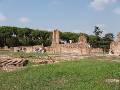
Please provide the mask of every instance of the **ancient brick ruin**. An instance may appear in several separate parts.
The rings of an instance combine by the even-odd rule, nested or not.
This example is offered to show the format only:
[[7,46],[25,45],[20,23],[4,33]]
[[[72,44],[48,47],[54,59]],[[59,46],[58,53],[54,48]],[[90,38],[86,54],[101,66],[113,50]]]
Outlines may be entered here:
[[[77,43],[72,43],[72,40],[70,40],[70,43],[61,44],[60,41],[60,31],[56,29],[57,30],[53,30],[52,38],[52,42],[51,46],[47,47],[42,46],[44,45],[29,46],[21,46],[9,48],[5,47],[4,48],[0,48],[0,51],[7,51],[22,52],[30,53],[33,52],[42,52],[44,53],[46,51],[54,54],[56,53],[60,54],[65,53],[69,53],[83,55],[98,54],[103,52],[104,51],[100,48],[91,48],[89,44],[88,42],[87,44],[87,40],[85,36],[84,35],[79,37],[79,39]],[[111,46],[113,46],[112,43]],[[115,44],[114,41],[113,43]]]
[[59,45],[60,39],[59,31],[58,30],[54,30],[53,32],[52,39],[52,46],[57,45]]
[[111,43],[110,46],[109,54],[111,55],[115,55],[120,56],[120,33],[118,33],[116,40]]
[[14,47],[14,52],[24,52],[28,53],[33,52],[40,52],[45,51],[44,47],[41,45],[37,45],[35,46],[24,46]]
[[81,55],[88,55],[90,52],[90,46],[87,42],[87,40],[85,36],[81,36],[79,37],[79,41],[76,43],[72,43],[60,44],[60,40],[59,31],[58,30],[54,30],[53,33],[52,40],[52,44],[48,49],[47,47],[48,52],[57,53],[73,53]]

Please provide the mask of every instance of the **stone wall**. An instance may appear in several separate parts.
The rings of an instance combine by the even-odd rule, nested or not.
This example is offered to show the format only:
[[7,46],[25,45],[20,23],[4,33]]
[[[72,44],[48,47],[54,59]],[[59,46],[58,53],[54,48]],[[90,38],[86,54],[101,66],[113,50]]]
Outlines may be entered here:
[[120,56],[120,33],[118,33],[116,40],[111,43],[110,46],[109,54],[111,55],[115,55]]
[[96,54],[103,53],[103,49],[101,48],[91,48],[90,53],[92,54]]
[[90,46],[87,42],[87,40],[85,36],[81,36],[79,37],[79,41],[77,43],[73,43],[61,44],[59,42],[60,38],[59,37],[59,31],[58,30],[54,30],[53,32],[52,45],[49,47],[47,47],[47,51],[53,53],[74,53],[82,55],[88,55],[90,52]]
[[12,49],[13,48],[9,48],[6,46],[2,48],[0,48],[0,51],[11,51]]
[[35,45],[37,46],[24,46],[14,47],[14,52],[22,52],[20,51],[28,53],[33,52],[43,52],[41,51],[45,48],[44,47],[40,45]]

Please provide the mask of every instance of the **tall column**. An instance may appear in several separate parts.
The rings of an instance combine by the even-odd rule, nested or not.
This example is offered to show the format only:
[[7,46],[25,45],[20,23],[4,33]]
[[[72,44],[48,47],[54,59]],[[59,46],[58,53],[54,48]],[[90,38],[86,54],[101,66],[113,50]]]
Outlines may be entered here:
[[59,39],[60,35],[59,37],[59,32],[60,31],[56,30],[56,44],[59,44],[60,37]]
[[52,40],[52,45],[55,44],[55,45],[59,44],[60,35],[59,37],[59,31],[57,29],[53,31]]

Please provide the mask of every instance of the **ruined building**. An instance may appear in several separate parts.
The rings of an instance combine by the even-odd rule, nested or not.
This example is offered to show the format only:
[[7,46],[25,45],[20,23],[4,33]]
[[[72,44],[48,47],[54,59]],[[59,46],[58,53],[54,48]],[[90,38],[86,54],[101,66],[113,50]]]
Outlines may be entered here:
[[60,40],[59,31],[58,30],[54,30],[53,32],[52,39],[52,45],[48,48],[47,49],[48,52],[57,53],[75,53],[81,55],[88,55],[90,52],[90,46],[87,42],[87,40],[85,36],[81,36],[79,37],[79,41],[76,43],[72,43],[60,44]]
[[120,33],[118,33],[116,40],[111,43],[110,46],[109,54],[114,55],[120,56]]
[[13,51],[14,49],[14,52],[24,52],[28,53],[35,52],[44,52],[45,50],[43,46],[41,45],[38,45],[34,46],[24,46],[14,47]]
[[44,45],[29,46],[24,46],[14,47],[13,50],[15,52],[22,52],[20,51],[28,53],[33,52],[44,52],[46,51],[50,53],[57,54],[55,53],[61,54],[65,54],[63,53],[70,54],[68,53],[82,55],[98,54],[102,52],[103,50],[99,48],[91,48],[89,44],[88,45],[87,40],[85,36],[84,35],[80,36],[78,42],[76,43],[72,43],[72,40],[70,40],[70,43],[67,43],[61,44],[60,41],[61,43],[60,38],[60,31],[58,30],[54,30],[52,36],[52,42],[51,46],[47,47],[42,46]]

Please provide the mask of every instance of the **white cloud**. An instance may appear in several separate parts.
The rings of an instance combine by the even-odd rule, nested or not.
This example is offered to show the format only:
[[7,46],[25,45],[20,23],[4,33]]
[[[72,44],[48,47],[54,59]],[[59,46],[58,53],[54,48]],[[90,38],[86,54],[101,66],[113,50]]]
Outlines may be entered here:
[[120,15],[120,7],[116,8],[113,10],[114,13]]
[[0,22],[3,22],[7,21],[7,17],[0,13]]
[[22,17],[18,20],[22,23],[25,24],[30,22],[29,18],[25,17]]
[[117,2],[119,0],[92,0],[90,4],[90,6],[96,10],[104,10],[105,7],[110,4]]

